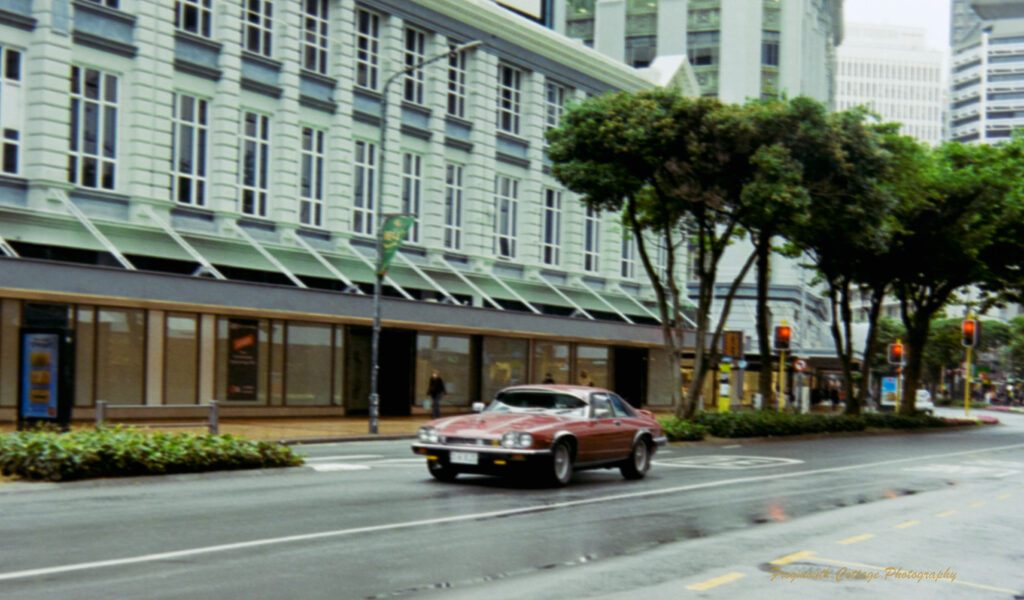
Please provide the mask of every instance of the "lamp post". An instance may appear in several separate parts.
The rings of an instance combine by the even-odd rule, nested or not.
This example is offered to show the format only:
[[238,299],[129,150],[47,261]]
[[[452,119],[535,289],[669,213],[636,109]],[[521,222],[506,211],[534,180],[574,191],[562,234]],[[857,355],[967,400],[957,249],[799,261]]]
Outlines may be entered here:
[[379,395],[378,391],[379,373],[379,341],[381,326],[381,296],[384,271],[382,267],[383,241],[381,234],[383,194],[385,176],[386,160],[385,154],[389,87],[400,78],[436,61],[452,56],[481,45],[482,41],[471,41],[452,48],[449,51],[419,62],[393,74],[386,80],[382,88],[380,129],[378,145],[378,172],[374,222],[376,242],[376,267],[374,288],[373,323],[371,347],[372,359],[369,406],[369,434],[378,434],[379,408]]

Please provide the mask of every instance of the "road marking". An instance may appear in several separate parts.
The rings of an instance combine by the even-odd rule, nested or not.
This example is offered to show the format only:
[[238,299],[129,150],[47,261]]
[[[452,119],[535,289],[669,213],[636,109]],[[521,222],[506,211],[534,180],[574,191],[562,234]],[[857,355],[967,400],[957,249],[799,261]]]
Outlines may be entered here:
[[689,589],[697,591],[702,591],[716,587],[739,579],[746,576],[744,573],[734,572],[719,577],[696,584],[685,586]]
[[907,521],[894,526],[893,529],[903,529],[911,527],[920,524],[920,521],[913,520]]
[[808,550],[801,551],[770,561],[769,564],[776,565],[786,565],[801,559],[813,556],[816,552]]
[[664,460],[655,462],[656,465],[681,468],[740,470],[794,465],[804,463],[804,461],[786,458],[726,455],[703,455]]
[[976,508],[984,506],[987,503],[983,501],[979,502],[976,502],[969,505],[972,508]]
[[837,542],[837,543],[847,545],[867,540],[877,536],[874,534],[864,534],[845,539]]
[[320,464],[309,465],[312,469],[318,472],[356,471],[359,470],[368,470],[371,468],[366,465],[353,464],[347,463],[324,463]]
[[1011,494],[1003,494],[999,496],[996,499],[1003,500],[1007,499],[1011,497]]
[[[885,567],[840,560],[816,557],[813,561],[852,567],[863,569],[871,569],[879,571],[884,574],[889,567]],[[1015,590],[967,582],[958,578],[950,583],[976,588],[1016,595],[1024,594],[1024,591]]]
[[[674,494],[700,489],[709,489],[739,484],[769,481],[864,469],[872,469],[882,466],[924,460],[929,460],[978,452],[979,450],[965,451],[809,470],[738,478],[576,500],[480,513],[471,513],[438,518],[400,522],[263,539],[212,546],[198,547],[176,551],[26,570],[0,573],[0,581],[4,581],[102,568],[190,557],[200,555],[338,537],[351,536],[356,534],[407,529],[419,527],[545,512],[579,506]],[[980,451],[993,451],[1024,448],[1024,443],[986,448]]]
[[382,458],[384,456],[377,454],[364,454],[360,455],[345,455],[327,456],[307,457],[305,458],[306,462],[336,461],[341,460],[361,460]]
[[950,510],[946,511],[935,514],[936,517],[946,517],[954,514],[958,511],[954,510]]

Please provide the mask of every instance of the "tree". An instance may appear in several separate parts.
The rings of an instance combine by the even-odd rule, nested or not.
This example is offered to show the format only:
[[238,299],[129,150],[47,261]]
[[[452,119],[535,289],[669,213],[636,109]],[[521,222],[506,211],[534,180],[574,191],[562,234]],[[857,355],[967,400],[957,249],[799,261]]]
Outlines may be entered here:
[[[656,295],[673,386],[673,401],[678,417],[692,416],[709,361],[705,353],[710,325],[708,321],[719,259],[739,229],[731,200],[739,195],[747,162],[744,141],[749,130],[739,126],[730,111],[736,110],[712,99],[687,99],[671,88],[631,93],[622,92],[593,97],[568,109],[557,128],[548,133],[553,174],[570,189],[583,195],[582,201],[593,209],[622,211],[624,223],[633,233],[641,260]],[[674,253],[670,251],[664,277],[654,265],[646,241],[645,232],[653,233],[668,250],[692,236],[695,242],[699,283],[693,380],[685,399],[680,395],[681,385],[679,363],[683,340],[681,305],[683,294],[676,285]],[[712,355],[726,317],[725,310],[711,341]]]
[[1003,146],[945,144],[933,152],[933,165],[926,174],[919,201],[903,205],[897,215],[905,229],[897,235],[894,253],[900,260],[894,291],[900,302],[902,320],[907,329],[907,358],[901,414],[913,414],[913,397],[921,379],[924,350],[932,320],[959,288],[976,285],[996,295],[1012,288],[1020,289],[1020,268],[1024,261],[1023,225],[1024,212],[1019,189],[1024,161],[1024,140],[1017,138]]

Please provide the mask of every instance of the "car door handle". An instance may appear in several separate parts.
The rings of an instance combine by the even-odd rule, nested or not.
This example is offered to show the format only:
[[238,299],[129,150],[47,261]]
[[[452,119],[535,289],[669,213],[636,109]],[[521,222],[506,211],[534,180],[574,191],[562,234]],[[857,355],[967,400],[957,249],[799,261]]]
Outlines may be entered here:
[[622,424],[621,420],[616,420],[615,419],[614,424],[618,426],[622,425]]

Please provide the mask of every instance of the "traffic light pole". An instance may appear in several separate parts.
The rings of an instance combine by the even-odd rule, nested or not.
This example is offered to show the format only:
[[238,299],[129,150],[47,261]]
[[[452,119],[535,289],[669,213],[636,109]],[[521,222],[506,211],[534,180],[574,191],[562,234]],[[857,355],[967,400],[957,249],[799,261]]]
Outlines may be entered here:
[[972,379],[971,375],[972,371],[971,365],[972,355],[972,346],[967,346],[965,369],[964,401],[965,416],[969,418],[971,381]]
[[785,410],[786,406],[785,387],[785,364],[786,352],[783,348],[780,352],[779,387],[779,410]]

